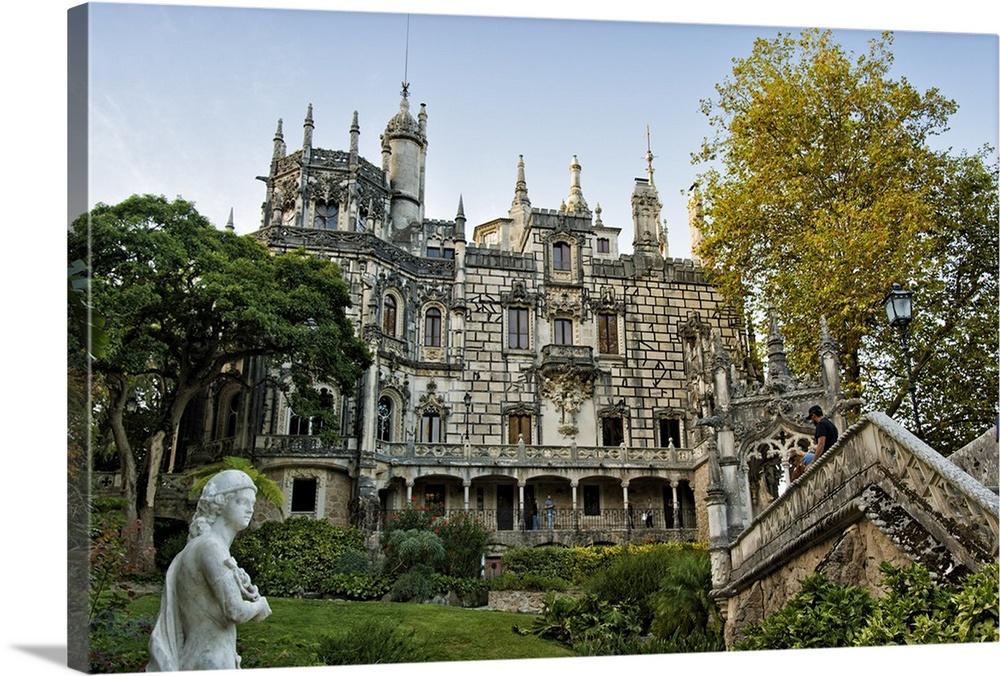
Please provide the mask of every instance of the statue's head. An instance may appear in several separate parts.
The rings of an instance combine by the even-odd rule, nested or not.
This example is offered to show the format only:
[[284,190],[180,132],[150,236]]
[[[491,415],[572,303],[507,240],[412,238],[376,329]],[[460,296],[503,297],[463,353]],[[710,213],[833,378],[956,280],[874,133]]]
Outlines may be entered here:
[[204,487],[200,496],[195,514],[190,526],[189,539],[196,537],[207,530],[215,521],[225,508],[229,501],[241,491],[248,489],[256,493],[257,489],[251,477],[243,471],[234,469],[228,469],[220,472],[211,478]]

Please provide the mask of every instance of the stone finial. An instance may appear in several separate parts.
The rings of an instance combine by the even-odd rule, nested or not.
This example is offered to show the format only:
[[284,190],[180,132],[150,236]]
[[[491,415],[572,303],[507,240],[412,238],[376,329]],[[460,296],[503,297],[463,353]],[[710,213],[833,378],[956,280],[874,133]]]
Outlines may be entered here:
[[358,152],[360,129],[359,124],[358,111],[353,111],[352,122],[350,129],[350,153],[355,156]]
[[274,146],[272,161],[275,162],[283,157],[284,157],[286,148],[283,137],[282,124],[282,119],[279,117],[276,130],[273,140]]
[[603,224],[601,217],[602,209],[599,202],[596,203],[594,211],[595,215],[595,220],[594,222],[595,226],[602,226]]
[[767,342],[768,348],[768,372],[772,380],[777,379],[788,379],[792,376],[787,365],[786,354],[784,350],[784,339],[779,330],[774,308],[772,306],[769,311],[770,328]]
[[825,315],[821,315],[820,320],[821,328],[821,332],[819,344],[819,352],[821,355],[830,353],[837,354],[838,350],[838,346],[830,334],[827,322]]
[[573,155],[572,161],[570,167],[571,183],[569,196],[566,202],[567,211],[571,212],[586,211],[588,207],[583,195],[580,180],[581,168],[576,155]]
[[530,206],[530,201],[528,197],[527,187],[525,177],[523,155],[519,155],[517,167],[517,175],[515,189],[515,193],[512,206],[522,205]]
[[312,145],[314,124],[313,121],[313,107],[311,103],[308,106],[306,115],[303,126],[304,131],[303,144],[303,149],[311,149]]

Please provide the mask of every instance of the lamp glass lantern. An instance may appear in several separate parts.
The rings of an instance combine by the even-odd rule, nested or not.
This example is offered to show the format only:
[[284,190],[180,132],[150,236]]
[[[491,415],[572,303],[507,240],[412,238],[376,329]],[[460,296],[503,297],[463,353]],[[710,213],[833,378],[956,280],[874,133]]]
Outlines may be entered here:
[[902,289],[898,283],[894,283],[886,295],[883,301],[884,306],[890,326],[898,328],[904,328],[908,325],[912,318],[912,291]]

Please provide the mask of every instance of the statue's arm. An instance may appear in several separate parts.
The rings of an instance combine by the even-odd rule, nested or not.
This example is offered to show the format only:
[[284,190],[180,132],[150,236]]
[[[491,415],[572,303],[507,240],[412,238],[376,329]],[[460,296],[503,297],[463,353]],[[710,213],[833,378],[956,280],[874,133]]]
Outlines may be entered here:
[[271,610],[265,597],[257,595],[251,601],[244,592],[243,577],[248,584],[249,580],[243,571],[237,567],[235,561],[223,547],[212,547],[203,552],[202,564],[205,568],[205,579],[212,581],[210,585],[223,612],[224,617],[238,624],[254,620],[260,621],[271,615]]

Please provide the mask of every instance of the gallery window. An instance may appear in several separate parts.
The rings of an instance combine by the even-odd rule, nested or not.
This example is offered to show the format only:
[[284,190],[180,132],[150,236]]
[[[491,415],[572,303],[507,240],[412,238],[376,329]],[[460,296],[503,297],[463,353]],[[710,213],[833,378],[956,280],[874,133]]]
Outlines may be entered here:
[[420,441],[427,443],[440,443],[442,440],[441,417],[438,411],[434,410],[428,410],[423,413],[421,419],[421,426]]
[[315,204],[314,209],[314,216],[313,227],[319,229],[335,230],[337,225],[338,209],[337,204],[330,204],[320,201]]
[[554,270],[567,271],[571,269],[571,248],[569,244],[564,242],[557,242],[552,245],[553,267]]
[[573,323],[571,319],[563,318],[556,318],[553,323],[553,340],[556,345],[573,345]]
[[602,354],[619,354],[618,337],[618,318],[616,314],[606,313],[602,313],[598,315],[598,332],[599,352]]
[[584,516],[600,516],[600,487],[596,485],[583,485]]
[[383,317],[383,333],[388,336],[392,337],[396,337],[397,315],[397,303],[394,295],[387,295],[384,300]]
[[659,426],[659,445],[662,447],[668,447],[671,443],[676,447],[681,447],[680,420],[669,418],[662,418],[658,420]]
[[508,419],[508,443],[512,445],[517,445],[522,438],[525,444],[532,444],[531,423],[531,416],[527,414],[511,414]]
[[424,331],[424,345],[428,347],[441,347],[442,314],[440,309],[432,307],[427,310],[425,314]]
[[605,417],[601,419],[601,437],[603,446],[620,446],[624,441],[624,436],[623,419],[620,417]]
[[291,499],[291,513],[315,513],[317,501],[317,494],[318,482],[316,478],[297,478],[293,480]]
[[508,308],[508,339],[507,346],[511,349],[528,349],[530,344],[529,339],[529,312],[527,308]]

